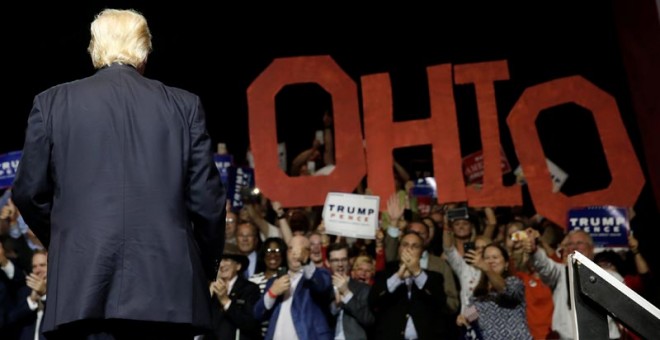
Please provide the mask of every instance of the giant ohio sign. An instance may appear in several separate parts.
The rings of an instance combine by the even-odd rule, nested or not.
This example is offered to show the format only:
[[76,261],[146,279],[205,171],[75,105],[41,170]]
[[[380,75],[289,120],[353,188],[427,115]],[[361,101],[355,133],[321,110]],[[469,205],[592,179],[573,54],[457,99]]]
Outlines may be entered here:
[[[364,123],[364,137],[361,127],[357,84],[328,56],[306,56],[275,59],[254,81],[248,88],[249,129],[256,183],[266,196],[286,207],[323,205],[327,192],[352,192],[365,175],[372,193],[381,197],[381,209],[385,209],[386,199],[395,191],[392,150],[396,148],[432,144],[433,167],[439,203],[467,201],[470,206],[509,206],[522,205],[521,186],[504,186],[502,182],[498,119],[494,82],[510,79],[506,60],[466,64],[442,64],[427,67],[428,85],[430,101],[430,118],[394,123],[391,84],[387,72],[362,76],[361,83]],[[509,113],[506,120],[514,143],[515,151],[526,178],[534,206],[538,213],[562,225],[566,225],[566,212],[573,207],[600,205],[634,206],[644,184],[644,176],[617,107],[615,98],[581,76],[571,76],[545,82],[525,89]],[[327,176],[289,177],[279,166],[276,126],[275,96],[285,85],[315,82],[331,95],[334,124],[336,169]],[[611,176],[611,182],[606,188],[569,197],[561,192],[553,193],[553,187],[541,142],[535,127],[535,121],[541,111],[564,103],[574,103],[592,112]],[[475,87],[484,163],[483,185],[480,189],[465,186],[462,169],[462,161],[453,89],[454,84],[471,84]]]

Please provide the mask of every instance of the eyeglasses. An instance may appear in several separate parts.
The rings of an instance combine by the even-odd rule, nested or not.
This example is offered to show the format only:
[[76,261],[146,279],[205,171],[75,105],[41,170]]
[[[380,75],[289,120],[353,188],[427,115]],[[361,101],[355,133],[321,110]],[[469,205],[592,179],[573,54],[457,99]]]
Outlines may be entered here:
[[278,248],[267,248],[266,251],[267,254],[278,254],[280,253],[280,249]]
[[342,258],[338,259],[336,258],[334,259],[330,259],[329,262],[334,264],[339,263],[348,263],[349,258]]
[[234,223],[235,221],[235,219],[233,218],[226,218],[226,223]]

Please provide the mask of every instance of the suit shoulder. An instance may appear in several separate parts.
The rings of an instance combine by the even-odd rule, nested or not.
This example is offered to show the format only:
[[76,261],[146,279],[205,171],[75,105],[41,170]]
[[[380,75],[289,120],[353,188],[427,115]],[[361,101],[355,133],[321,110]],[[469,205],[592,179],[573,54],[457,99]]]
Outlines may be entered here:
[[35,101],[39,100],[43,100],[54,97],[55,95],[64,91],[67,91],[73,88],[86,86],[86,83],[91,79],[91,75],[90,77],[83,78],[61,83],[52,86],[42,91],[35,96]]
[[187,101],[196,101],[200,98],[199,97],[198,95],[182,88],[171,86],[166,85],[159,81],[153,80],[151,80],[160,84],[161,84],[162,88],[170,95]]

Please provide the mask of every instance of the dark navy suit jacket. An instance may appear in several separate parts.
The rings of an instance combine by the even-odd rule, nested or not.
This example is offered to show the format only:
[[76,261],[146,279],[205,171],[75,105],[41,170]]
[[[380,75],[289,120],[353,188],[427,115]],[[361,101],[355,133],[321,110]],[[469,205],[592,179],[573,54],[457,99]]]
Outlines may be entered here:
[[225,193],[212,157],[211,139],[206,130],[205,113],[198,96],[144,77],[133,67],[116,64],[99,70],[90,77],[52,87],[36,96],[29,116],[23,153],[13,188],[13,199],[28,225],[49,250],[48,269],[48,303],[44,318],[44,331],[54,330],[61,325],[84,319],[121,319],[186,324],[209,329],[211,324],[208,283],[214,276],[214,264],[223,252]]
[[[291,313],[298,339],[313,340],[333,340],[335,331],[330,329],[327,318],[327,312],[322,309],[329,305],[328,297],[332,291],[332,279],[329,271],[324,268],[316,268],[312,276],[308,279],[303,275],[294,292],[291,308]],[[264,293],[257,303],[254,308],[255,316],[258,320],[264,320],[269,317],[269,325],[265,337],[268,340],[273,339],[275,329],[281,308],[283,299],[283,296],[278,297],[273,308],[267,310],[264,303],[264,298],[267,293]],[[270,278],[267,284],[264,292],[268,291],[276,278]]]
[[[37,324],[38,314],[38,310],[30,310],[27,300],[32,291],[29,287],[24,286],[19,290],[15,304],[15,305],[9,313],[7,320],[10,325],[16,330],[16,335],[18,340],[34,340],[34,337]],[[43,324],[43,317],[42,315],[39,338],[41,340],[46,340],[41,331]]]
[[213,332],[205,335],[204,340],[213,340],[236,339],[237,331],[241,340],[257,340],[262,339],[260,322],[253,317],[253,309],[260,296],[259,285],[245,279],[240,272],[228,296],[232,302],[226,311],[215,296],[213,299]]

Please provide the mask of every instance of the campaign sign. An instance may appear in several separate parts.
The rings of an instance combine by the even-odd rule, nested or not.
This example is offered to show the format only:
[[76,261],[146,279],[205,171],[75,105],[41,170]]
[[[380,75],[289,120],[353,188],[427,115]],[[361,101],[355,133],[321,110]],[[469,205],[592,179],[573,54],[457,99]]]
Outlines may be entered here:
[[331,192],[327,194],[323,210],[323,218],[326,234],[339,235],[349,237],[367,239],[375,239],[375,235],[378,224],[380,200],[378,196],[363,195]]
[[231,166],[228,170],[227,200],[230,200],[232,209],[236,210],[241,208],[244,206],[241,194],[242,190],[253,188],[255,184],[254,177],[254,171],[252,168],[244,167],[235,167]]
[[6,154],[0,155],[0,189],[7,188],[11,186],[14,180],[19,163],[23,151],[15,151]]
[[629,227],[629,222],[626,208],[613,206],[594,206],[590,207],[586,207],[570,209],[568,213],[568,221],[567,225],[569,231],[579,229],[588,233],[592,236],[595,247],[627,247],[628,243],[627,239]]
[[233,164],[233,156],[229,154],[214,154],[214,160],[215,164],[220,174],[220,178],[223,185],[227,188],[229,184],[229,169]]
[[[463,158],[462,163],[464,176],[467,184],[474,184],[483,183],[484,164],[483,161],[483,152],[480,150],[469,155]],[[504,152],[500,149],[501,161],[501,169],[503,174],[509,173],[512,169]]]
[[[568,174],[562,169],[550,160],[546,158],[546,161],[550,175],[552,180],[553,188],[552,192],[554,193],[559,192],[561,188],[568,178]],[[522,185],[526,184],[524,177],[521,166],[519,165],[514,172],[514,174],[518,179],[518,183]]]
[[437,188],[435,180],[433,177],[418,178],[410,190],[410,195],[415,199],[418,212],[423,216],[430,214],[431,206],[434,200],[433,199],[437,197]]

